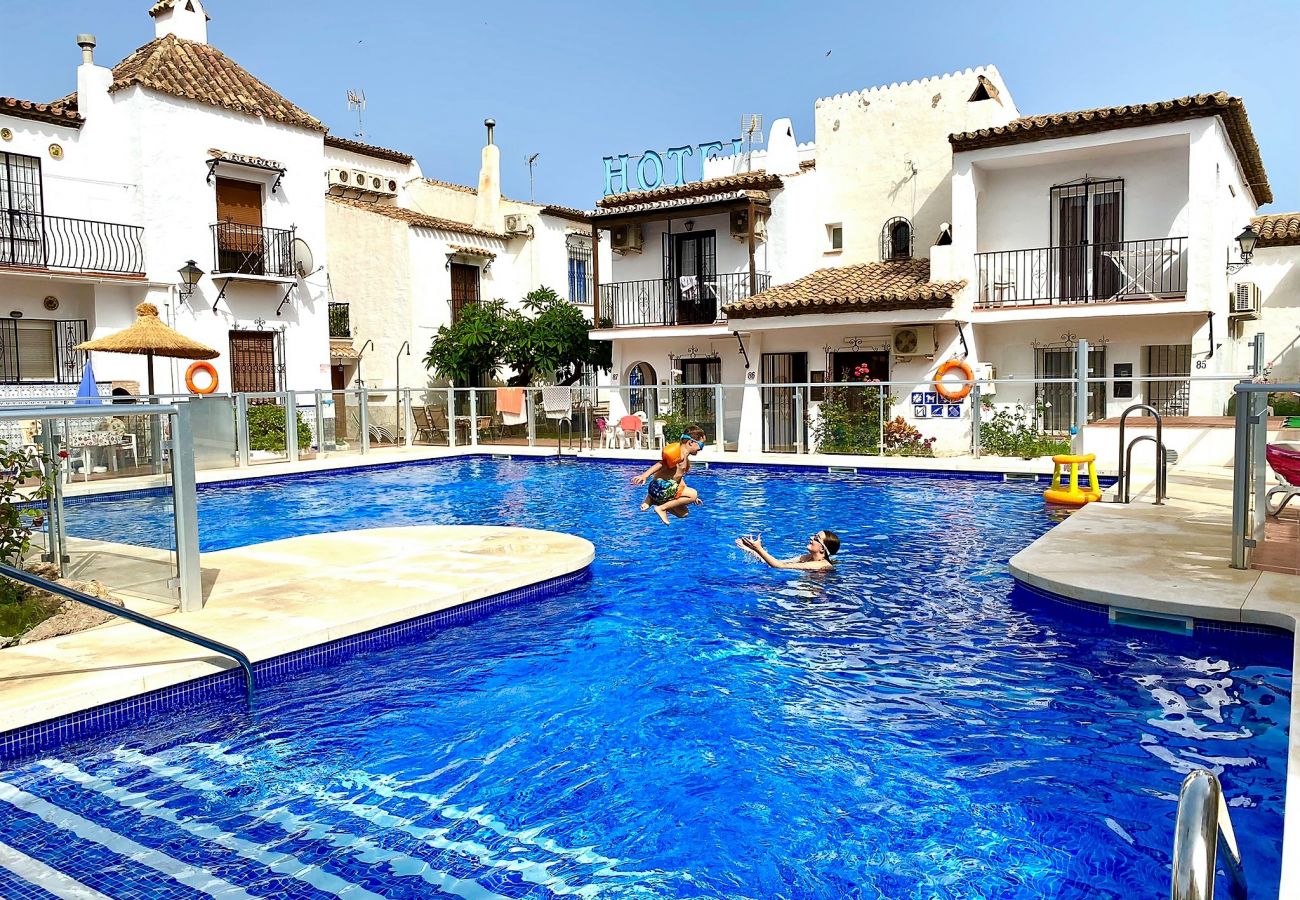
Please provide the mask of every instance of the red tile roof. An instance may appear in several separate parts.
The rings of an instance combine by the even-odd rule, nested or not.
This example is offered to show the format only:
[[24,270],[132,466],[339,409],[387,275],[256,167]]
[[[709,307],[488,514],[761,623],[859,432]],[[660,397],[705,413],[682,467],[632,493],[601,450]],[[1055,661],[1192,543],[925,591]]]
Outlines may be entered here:
[[760,171],[713,178],[685,184],[665,186],[651,190],[626,192],[607,196],[596,202],[599,209],[610,209],[662,200],[692,197],[749,188],[764,190],[783,187],[780,177]]
[[480,230],[469,224],[423,214],[406,208],[368,203],[348,198],[328,195],[327,200],[331,202],[405,222],[411,226],[449,231],[457,233],[504,240],[508,237],[502,233]]
[[590,224],[591,220],[591,214],[585,211],[567,207],[554,205],[546,205],[541,210],[541,214],[548,215],[582,224]]
[[411,163],[415,157],[402,152],[360,142],[327,133],[324,138],[325,146],[343,150],[374,158],[405,164]]
[[7,97],[0,97],[0,115],[4,115],[79,128],[84,124],[84,120],[75,110],[59,103],[47,104]]
[[1223,92],[1190,96],[1152,103],[1099,108],[1072,112],[1018,118],[1004,125],[949,135],[954,152],[992,147],[1176,121],[1213,116],[1222,117],[1231,143],[1257,201],[1262,204],[1273,202],[1273,197],[1261,156],[1242,101]]
[[1252,219],[1251,226],[1260,236],[1257,247],[1300,246],[1300,212],[1261,215]]
[[[207,44],[182,39],[173,34],[167,34],[139,48],[112,69],[113,82],[109,89],[110,94],[137,85],[192,101],[320,132],[328,130],[320,121],[295,105],[244,69],[219,50]],[[78,96],[74,93],[54,103],[76,110]]]
[[729,304],[724,308],[729,318],[741,318],[853,311],[880,311],[904,309],[946,309],[952,307],[955,295],[966,285],[965,281],[930,282],[928,260],[900,260],[820,269],[793,282],[773,287],[744,300]]

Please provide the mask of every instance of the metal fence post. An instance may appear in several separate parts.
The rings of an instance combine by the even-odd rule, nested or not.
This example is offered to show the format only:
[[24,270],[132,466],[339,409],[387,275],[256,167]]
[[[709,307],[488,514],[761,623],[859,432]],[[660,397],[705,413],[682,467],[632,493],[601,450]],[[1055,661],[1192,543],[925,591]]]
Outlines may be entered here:
[[1076,378],[1074,418],[1075,427],[1071,442],[1072,452],[1081,455],[1084,451],[1084,434],[1088,416],[1088,341],[1080,337],[1076,350]]
[[238,464],[242,467],[248,467],[251,463],[249,440],[248,409],[248,399],[246,393],[239,393],[235,395],[236,436],[238,451]]
[[361,439],[361,453],[364,455],[369,453],[370,447],[368,396],[367,389],[363,387],[358,390],[360,441]]
[[805,403],[804,398],[803,385],[793,387],[794,395],[793,399],[795,434],[795,451],[798,456],[805,452],[803,428]]
[[323,391],[317,388],[314,392],[314,401],[317,426],[317,454],[323,457],[327,451],[325,439],[324,426],[324,410]]
[[477,390],[472,388],[469,392],[470,424],[470,446],[478,446],[479,442],[479,438],[477,408]]
[[970,395],[972,404],[971,411],[972,453],[973,458],[980,458],[981,449],[980,436],[982,421],[981,385],[977,383],[972,386]]
[[1233,480],[1231,568],[1246,569],[1247,544],[1246,534],[1250,493],[1251,463],[1249,424],[1251,419],[1252,395],[1238,386],[1235,390],[1235,410]]
[[[725,391],[721,385],[714,385],[714,398],[716,442],[720,452],[726,452],[725,429],[726,425],[725,402]],[[665,441],[669,441],[669,436],[665,435]]]
[[288,462],[297,461],[299,457],[298,436],[297,428],[298,420],[296,398],[292,390],[285,393],[284,404],[286,427],[286,455]]
[[533,448],[536,444],[536,434],[535,405],[533,397],[533,392],[531,388],[525,388],[524,393],[524,409],[527,419],[528,446]]
[[[414,429],[413,406],[413,399],[412,388],[404,389],[404,404],[402,407],[402,412],[405,429],[405,438],[404,443],[407,448],[414,446]],[[399,394],[399,405],[403,404],[403,396]]]
[[199,611],[203,604],[199,544],[196,476],[190,413],[185,405],[179,404],[171,422],[171,455],[173,502],[175,518],[177,558],[177,582],[180,610],[184,612]]
[[446,393],[448,429],[447,433],[448,441],[448,448],[454,448],[457,446],[457,435],[455,405],[455,391],[454,387],[447,387]]

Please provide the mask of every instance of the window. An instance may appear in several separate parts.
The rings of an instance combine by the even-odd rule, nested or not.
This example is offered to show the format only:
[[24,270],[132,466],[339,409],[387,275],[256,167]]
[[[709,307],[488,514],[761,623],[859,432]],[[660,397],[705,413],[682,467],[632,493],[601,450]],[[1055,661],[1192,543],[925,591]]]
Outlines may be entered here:
[[85,320],[40,320],[8,318],[0,321],[0,383],[39,382],[75,383],[80,380],[86,354],[73,348],[87,338],[87,326]]
[[592,251],[589,243],[578,238],[571,238],[567,241],[568,261],[568,299],[572,304],[587,305],[592,303],[590,280],[591,258]]
[[881,260],[896,260],[911,259],[913,255],[912,228],[910,222],[902,217],[894,217],[887,222],[882,230],[881,245]]
[[282,361],[281,333],[273,331],[230,331],[229,336],[230,348],[231,392],[274,392],[282,389],[284,380],[284,368]]
[[480,276],[478,266],[459,263],[450,264],[452,320],[453,324],[459,321],[463,310],[467,305],[479,302]]
[[830,251],[839,251],[843,249],[843,228],[841,224],[832,224],[826,226]]
[[41,167],[39,158],[0,152],[0,263],[30,266],[45,266],[45,253],[43,240]]

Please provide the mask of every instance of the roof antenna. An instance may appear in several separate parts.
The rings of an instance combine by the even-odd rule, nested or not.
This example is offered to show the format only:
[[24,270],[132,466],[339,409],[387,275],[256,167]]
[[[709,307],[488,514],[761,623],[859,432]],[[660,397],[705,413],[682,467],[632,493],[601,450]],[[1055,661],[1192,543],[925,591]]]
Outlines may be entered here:
[[535,193],[534,170],[535,164],[541,153],[534,153],[526,156],[526,164],[529,170],[530,188],[530,203],[535,203]]
[[356,112],[357,118],[357,130],[354,136],[359,140],[363,140],[365,136],[363,122],[363,113],[366,108],[366,98],[364,90],[356,91],[348,90],[347,95],[349,110]]

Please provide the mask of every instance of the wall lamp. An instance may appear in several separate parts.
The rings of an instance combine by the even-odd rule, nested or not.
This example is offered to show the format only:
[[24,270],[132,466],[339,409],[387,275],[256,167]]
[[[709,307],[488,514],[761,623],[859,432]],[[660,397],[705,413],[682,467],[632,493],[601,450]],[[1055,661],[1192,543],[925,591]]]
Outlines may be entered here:
[[1227,274],[1234,274],[1250,264],[1252,256],[1259,239],[1258,233],[1248,226],[1235,238],[1239,246],[1240,262],[1234,263],[1229,260],[1227,267]]
[[178,272],[181,278],[180,291],[182,297],[189,298],[192,294],[194,288],[204,272],[197,266],[195,260],[190,259]]

